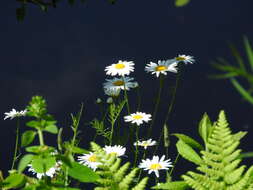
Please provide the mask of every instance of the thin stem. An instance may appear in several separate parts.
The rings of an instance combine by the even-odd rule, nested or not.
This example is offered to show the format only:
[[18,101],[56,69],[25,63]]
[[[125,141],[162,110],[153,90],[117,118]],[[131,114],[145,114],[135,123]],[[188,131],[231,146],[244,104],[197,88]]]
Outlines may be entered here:
[[125,78],[126,77],[122,76],[122,79],[124,83],[124,96],[125,102],[126,100],[128,114],[130,114],[130,108],[129,104],[128,99],[126,88],[125,82]]
[[[147,149],[144,149],[144,151],[143,155],[142,160],[144,160],[146,156],[146,153]],[[137,184],[139,182],[142,172],[142,170],[140,170],[138,177]]]
[[172,168],[170,171],[169,175],[171,176],[176,164],[178,160],[180,155],[179,154],[178,152],[177,155]]
[[[163,126],[167,124],[168,120],[170,115],[175,102],[176,94],[178,88],[180,76],[181,76],[181,64],[178,64],[178,73],[176,79],[176,83],[172,93],[172,98],[169,104],[168,103],[168,108],[165,119],[164,124]],[[163,129],[162,132],[160,134],[158,143],[154,152],[154,155],[157,150],[161,142],[161,138],[163,134]]]
[[137,89],[137,109],[135,110],[139,111],[140,109],[141,103],[141,99],[140,86],[138,86]]
[[148,134],[147,137],[149,138],[152,132],[152,127],[155,121],[156,116],[158,109],[161,97],[161,94],[163,86],[164,77],[162,76],[160,76],[159,83],[159,89],[157,97],[155,106],[152,116],[152,120],[148,130]]
[[16,135],[15,144],[15,148],[13,158],[11,169],[12,171],[14,169],[15,163],[17,159],[17,155],[19,142],[19,126],[20,128],[19,122],[19,118],[17,118],[17,122]]
[[[137,162],[138,152],[139,154],[138,145],[134,146],[137,147],[135,149],[135,153],[134,166],[135,167]],[[135,132],[136,138],[136,142],[140,141],[139,140],[138,134],[139,132],[139,126],[136,126],[136,131]]]
[[44,141],[43,134],[42,130],[38,129],[39,141],[41,146],[44,146]]
[[112,141],[114,129],[114,121],[111,125],[111,129],[110,138],[110,147],[112,145]]

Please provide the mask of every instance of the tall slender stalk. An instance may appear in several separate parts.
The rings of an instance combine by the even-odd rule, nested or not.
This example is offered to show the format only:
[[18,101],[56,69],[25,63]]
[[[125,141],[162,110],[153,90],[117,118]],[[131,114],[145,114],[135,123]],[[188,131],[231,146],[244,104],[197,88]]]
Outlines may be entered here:
[[122,76],[122,79],[124,83],[124,98],[126,102],[128,114],[130,114],[130,108],[128,98],[126,87],[125,82],[125,78],[126,77]]
[[17,122],[16,135],[15,144],[15,148],[13,158],[11,169],[12,171],[14,169],[15,163],[17,159],[17,155],[19,142],[19,126],[20,128],[19,122],[19,118],[17,118]]
[[38,133],[40,145],[43,146],[44,146],[44,141],[43,134],[42,130],[38,129]]
[[160,102],[162,89],[163,87],[164,78],[161,74],[159,80],[159,86],[158,95],[157,95],[155,107],[152,115],[152,120],[148,130],[147,138],[150,138],[150,136],[152,132],[152,127],[155,121],[156,116]]
[[[137,160],[139,152],[138,147],[138,145],[134,146],[136,147],[135,150],[134,166],[135,168],[136,166]],[[137,124],[136,129],[135,135],[136,137],[136,142],[140,141],[139,140],[139,136],[138,138],[139,134],[139,127]]]

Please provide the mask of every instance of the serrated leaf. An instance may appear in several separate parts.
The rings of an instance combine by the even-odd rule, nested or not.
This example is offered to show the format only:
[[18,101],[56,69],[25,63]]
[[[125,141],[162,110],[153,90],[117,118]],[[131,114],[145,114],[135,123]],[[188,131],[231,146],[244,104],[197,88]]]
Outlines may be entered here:
[[198,154],[188,145],[181,140],[179,140],[176,144],[177,150],[180,155],[184,158],[198,165],[202,164],[202,160]]
[[200,149],[198,150],[202,150],[205,148],[195,140],[192,138],[186,135],[177,133],[173,133],[175,134],[171,134],[175,136],[180,140],[184,141],[185,143],[189,145],[193,148]]
[[20,161],[18,167],[18,172],[21,173],[22,173],[27,166],[29,164],[30,164],[34,156],[35,155],[29,154],[27,154],[23,156]]
[[72,167],[69,168],[69,176],[70,176],[75,179],[81,182],[94,182],[100,178],[98,174],[97,174],[91,169],[86,166],[83,165],[76,162],[72,162]]
[[37,173],[43,173],[47,171],[51,168],[55,166],[56,162],[56,161],[55,157],[49,156],[44,158],[44,157],[37,156],[35,157],[34,155],[34,158],[31,163],[33,168],[36,172]]
[[12,174],[6,178],[3,182],[4,185],[3,186],[4,189],[9,189],[22,187],[25,183],[25,178],[23,174],[13,173],[15,174]]
[[181,7],[186,5],[191,1],[189,0],[175,0],[175,6],[177,7]]
[[23,147],[28,145],[32,143],[37,133],[35,131],[29,130],[27,131],[22,134],[21,141],[21,146]]
[[44,131],[46,131],[53,134],[57,134],[58,133],[58,129],[56,125],[47,125],[44,129]]

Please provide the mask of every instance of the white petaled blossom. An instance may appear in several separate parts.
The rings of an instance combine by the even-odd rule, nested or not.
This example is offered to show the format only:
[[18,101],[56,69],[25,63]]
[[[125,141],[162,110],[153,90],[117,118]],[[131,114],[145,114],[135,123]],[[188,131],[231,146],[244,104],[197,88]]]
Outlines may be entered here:
[[96,170],[98,166],[102,164],[103,163],[99,162],[99,159],[97,155],[91,152],[88,154],[83,154],[82,156],[78,156],[78,159],[79,163],[87,166],[91,168],[95,171]]
[[152,173],[153,172],[155,173],[156,177],[159,177],[159,170],[167,170],[170,168],[168,167],[173,167],[172,162],[170,162],[170,159],[166,160],[163,159],[165,159],[165,155],[164,155],[160,158],[160,160],[158,156],[152,156],[154,157],[150,160],[151,159],[142,160],[142,161],[139,165],[138,167],[141,168],[145,169],[143,170],[148,170],[148,174]]
[[58,161],[54,167],[52,167],[49,169],[44,173],[37,173],[34,169],[31,164],[28,165],[29,169],[28,167],[28,171],[32,172],[35,176],[36,175],[37,178],[40,179],[44,176],[46,175],[47,176],[53,178],[58,171],[60,171],[62,163]]
[[174,60],[177,62],[182,62],[186,64],[188,63],[192,64],[196,61],[195,60],[193,56],[185,55],[177,55],[179,56],[174,58]]
[[119,145],[115,145],[113,146],[106,146],[103,148],[107,155],[108,154],[115,154],[116,157],[119,157],[125,154],[126,148]]
[[177,73],[177,67],[178,63],[173,59],[171,59],[169,60],[163,61],[159,60],[158,63],[150,62],[150,64],[147,64],[146,68],[145,66],[145,71],[150,72],[152,73],[150,74],[156,74],[156,77],[159,77],[160,73],[161,74],[167,75],[167,72],[170,72]]
[[145,148],[143,149],[147,149],[148,146],[152,146],[156,145],[157,142],[152,140],[153,139],[147,139],[149,140],[139,141],[135,142],[134,145],[137,146],[141,146]]
[[106,67],[105,70],[107,75],[115,76],[116,75],[123,76],[131,74],[129,73],[134,71],[134,63],[131,61],[122,61],[120,60],[116,63]]
[[27,112],[27,110],[26,109],[22,111],[17,111],[14,109],[13,108],[10,112],[6,112],[4,113],[5,115],[4,120],[6,120],[8,118],[12,119],[16,117],[18,117],[25,116]]
[[133,113],[127,116],[124,116],[124,121],[127,122],[136,123],[138,126],[144,122],[146,122],[146,123],[151,120],[151,114],[147,114],[142,112],[135,112],[137,113]]
[[128,77],[120,78],[114,77],[116,78],[110,79],[106,79],[106,81],[108,81],[103,84],[105,89],[109,89],[122,90],[127,89],[125,90],[130,90],[130,88],[134,88],[138,86],[138,83],[136,82],[131,82],[135,79],[133,78]]
[[106,95],[111,96],[115,96],[113,97],[119,96],[121,90],[120,89],[110,88],[104,88],[104,91]]

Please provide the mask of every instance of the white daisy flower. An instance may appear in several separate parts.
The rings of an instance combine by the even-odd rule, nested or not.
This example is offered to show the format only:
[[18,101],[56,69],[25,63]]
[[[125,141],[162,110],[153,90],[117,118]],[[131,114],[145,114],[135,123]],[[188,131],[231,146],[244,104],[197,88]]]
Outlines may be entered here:
[[120,78],[116,78],[116,77],[112,79],[106,79],[107,82],[104,83],[104,88],[107,89],[118,89],[122,90],[127,89],[125,90],[130,90],[130,88],[134,88],[138,86],[138,83],[137,82],[133,82],[131,81],[135,79],[134,78],[126,77],[123,78],[125,79]]
[[111,65],[106,67],[105,70],[107,75],[115,76],[116,75],[122,76],[129,75],[131,71],[132,73],[134,70],[134,63],[131,61],[123,61],[119,60],[118,63],[114,64]]
[[8,118],[12,119],[16,117],[18,117],[25,116],[27,112],[27,110],[26,109],[22,111],[17,111],[14,109],[13,108],[10,112],[6,112],[4,113],[5,115],[4,120],[6,120]]
[[149,170],[148,173],[149,174],[153,172],[155,173],[156,177],[159,177],[159,170],[167,170],[170,168],[168,167],[173,167],[172,162],[170,162],[170,159],[166,160],[163,159],[165,159],[165,155],[163,155],[160,159],[160,161],[158,156],[152,156],[154,157],[150,160],[151,159],[142,160],[142,161],[139,165],[139,166],[137,167],[142,168],[145,170]]
[[112,88],[104,88],[104,91],[106,95],[111,96],[115,96],[113,97],[119,96],[121,90],[120,89]]
[[28,165],[29,169],[28,167],[28,171],[32,172],[32,174],[36,175],[37,178],[40,179],[45,175],[49,177],[53,178],[55,174],[59,171],[60,171],[62,163],[60,162],[56,162],[56,165],[53,167],[52,167],[49,169],[44,173],[37,173],[34,169],[31,164]]
[[124,117],[125,122],[127,122],[136,123],[138,126],[144,122],[146,122],[146,123],[151,120],[151,114],[147,114],[142,112],[136,112]]
[[118,157],[119,157],[125,154],[126,148],[119,145],[116,145],[112,146],[106,146],[103,148],[107,155],[108,154],[115,154],[117,158]]
[[189,63],[192,64],[196,61],[195,60],[193,56],[185,55],[177,55],[179,56],[174,58],[174,60],[177,62],[184,62],[185,64]]
[[95,171],[97,169],[98,165],[100,165],[103,163],[99,162],[99,159],[97,155],[91,152],[88,154],[83,154],[83,156],[78,156],[78,159],[79,163],[87,166],[91,168]]
[[175,60],[172,59],[164,61],[159,60],[158,63],[149,62],[151,63],[146,65],[148,66],[145,67],[145,71],[150,72],[152,73],[150,74],[156,74],[157,78],[161,74],[167,75],[167,72],[170,72],[177,73],[177,62]]
[[145,148],[143,149],[147,149],[148,146],[152,146],[156,145],[157,142],[152,140],[153,139],[149,139],[145,141],[138,141],[134,143],[134,146],[141,146]]
[[107,103],[109,104],[113,103],[113,99],[114,98],[110,97],[108,98],[107,99]]

